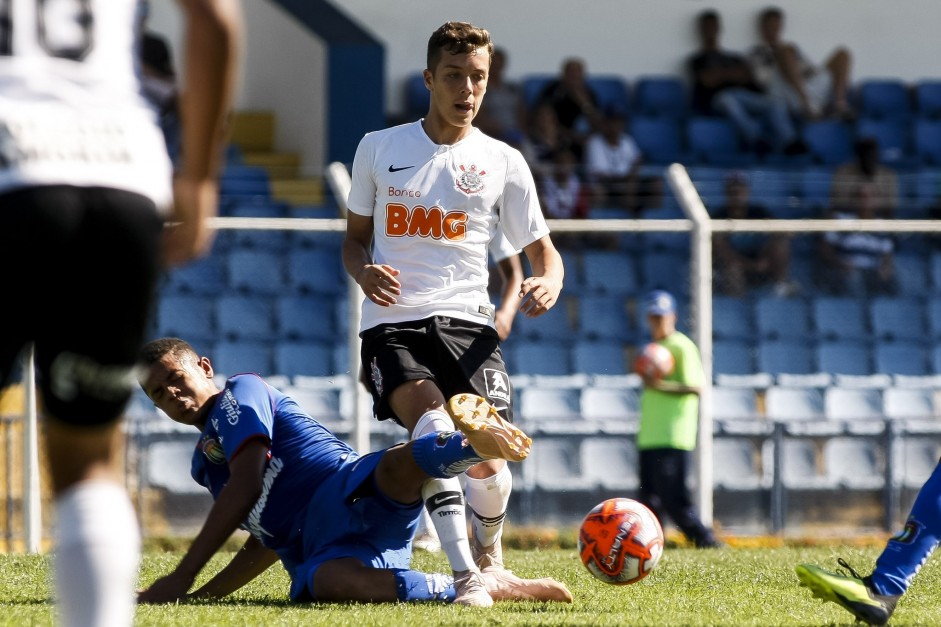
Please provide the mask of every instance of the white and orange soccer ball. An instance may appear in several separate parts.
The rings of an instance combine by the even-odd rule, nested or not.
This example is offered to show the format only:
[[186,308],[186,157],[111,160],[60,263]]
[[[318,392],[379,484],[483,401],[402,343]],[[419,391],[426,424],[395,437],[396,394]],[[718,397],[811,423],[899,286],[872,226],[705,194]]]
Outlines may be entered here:
[[578,548],[581,561],[593,576],[603,582],[616,585],[628,585],[639,581],[649,575],[660,561],[664,546],[664,537],[661,525],[652,511],[642,503],[628,498],[611,498],[595,506],[584,519],[579,530]]
[[646,345],[642,351],[638,353],[634,361],[634,372],[643,377],[648,378],[659,379],[672,373],[675,367],[675,361],[673,356],[669,349],[662,345],[654,342],[651,342]]

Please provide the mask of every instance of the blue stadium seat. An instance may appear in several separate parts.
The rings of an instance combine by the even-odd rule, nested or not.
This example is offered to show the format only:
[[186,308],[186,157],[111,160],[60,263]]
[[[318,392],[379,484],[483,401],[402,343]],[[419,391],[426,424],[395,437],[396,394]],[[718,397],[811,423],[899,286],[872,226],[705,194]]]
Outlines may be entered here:
[[864,340],[869,337],[869,328],[865,303],[861,300],[852,298],[836,297],[816,297],[812,303],[812,311],[818,339],[849,339]]
[[[255,248],[280,252],[288,248],[292,235],[291,231],[280,229],[241,228],[231,230],[230,247],[239,248]],[[239,218],[278,218],[287,217],[283,205],[269,201],[264,203],[252,202],[235,203],[228,211],[228,216]]]
[[921,340],[926,337],[927,333],[922,299],[914,297],[877,297],[869,300],[870,317],[873,333],[877,339],[892,340]]
[[258,166],[234,165],[227,165],[219,178],[219,197],[233,197],[254,196],[269,197],[270,193],[269,175],[265,168]]
[[634,339],[637,333],[629,316],[626,299],[619,295],[601,295],[587,294],[576,300],[579,337],[592,340],[613,339],[624,341],[629,341]]
[[664,289],[679,297],[688,296],[690,292],[689,277],[689,260],[687,256],[671,251],[665,251],[645,254],[640,260],[641,278],[641,285],[644,292],[656,289]]
[[864,118],[906,120],[912,115],[912,100],[908,86],[902,79],[892,79],[864,79],[856,87],[860,115]]
[[914,297],[923,296],[925,292],[925,288],[929,283],[929,271],[926,258],[921,254],[903,251],[895,253],[893,261],[900,295]]
[[216,330],[214,304],[214,298],[206,295],[190,294],[166,294],[159,299],[156,317],[156,330],[158,335],[180,337],[195,341],[214,341],[216,337]]
[[925,165],[932,166],[936,166],[941,165],[941,119],[918,119],[914,122],[913,131],[914,145],[913,149],[915,156],[921,160]]
[[866,343],[852,340],[823,340],[816,345],[816,357],[818,371],[832,374],[853,375],[869,375],[873,371],[870,347]]
[[617,295],[627,295],[636,292],[638,288],[637,274],[634,255],[624,251],[613,251],[587,250],[582,253],[582,266],[585,288],[597,293]]
[[776,376],[783,373],[794,374],[810,374],[817,371],[813,349],[808,345],[796,340],[760,340],[757,345],[756,354],[757,368],[759,372],[766,372]]
[[765,402],[767,419],[777,421],[800,420],[819,420],[825,418],[823,394],[820,389],[809,387],[795,387],[772,386],[766,391]]
[[[782,443],[782,447],[780,453],[782,461],[782,473],[781,480],[786,488],[796,490],[824,490],[836,487],[830,480],[819,468],[817,461],[817,447],[814,441],[808,439],[786,438]],[[763,456],[770,463],[771,442],[769,441],[763,449]]]
[[737,297],[728,297],[718,296],[713,298],[713,338],[718,339],[739,339],[750,340],[754,338],[756,333],[754,324],[752,304],[745,299]]
[[744,340],[715,340],[713,344],[713,374],[742,375],[747,375],[755,372],[754,363],[754,351],[751,343]]
[[509,360],[509,371],[514,374],[547,375],[567,375],[573,372],[570,361],[569,346],[565,342],[547,340],[535,341],[520,340],[504,346],[504,354]]
[[540,439],[539,446],[534,446],[526,462],[531,466],[536,488],[546,492],[564,492],[585,490],[591,487],[587,480],[583,478],[578,458],[578,453],[574,440],[562,437],[545,437]]
[[263,294],[272,295],[280,293],[286,285],[282,256],[281,252],[262,251],[254,249],[236,249],[229,252],[227,259],[227,284],[234,290],[248,294]]
[[285,340],[277,343],[274,349],[274,369],[276,373],[293,377],[301,375],[323,377],[335,374],[334,359],[331,344],[326,342],[308,341],[289,341]]
[[166,275],[166,279],[162,289],[163,293],[170,294],[190,294],[217,295],[226,290],[226,276],[225,257],[220,254],[214,253],[169,270]]
[[682,160],[685,155],[683,140],[683,132],[680,124],[676,119],[668,117],[653,117],[639,116],[632,119],[630,123],[630,133],[644,156],[644,162],[655,165],[665,165]]
[[342,268],[339,255],[333,249],[315,248],[310,249],[302,248],[294,248],[289,251],[287,257],[287,282],[290,287],[304,294],[338,295],[346,292],[345,273]]
[[615,112],[627,115],[631,110],[629,86],[620,75],[589,75],[586,80],[590,88],[594,90],[598,100],[598,108],[604,112]]
[[215,302],[216,320],[220,338],[230,340],[234,339],[253,340],[273,340],[275,336],[274,312],[270,297],[264,296],[253,296],[236,294],[218,296]]
[[692,116],[688,119],[686,127],[687,144],[691,158],[697,162],[715,165],[732,166],[746,166],[753,160],[750,155],[742,151],[737,130],[730,120],[724,118]]
[[802,205],[807,208],[809,215],[819,215],[830,205],[830,194],[832,179],[832,168],[810,167],[802,170],[799,175],[800,185],[800,193]]
[[810,307],[806,300],[795,298],[784,299],[771,296],[759,296],[755,303],[755,316],[757,333],[759,337],[766,339],[795,339],[808,337],[812,331]]
[[326,296],[319,296],[291,294],[278,297],[274,304],[277,327],[281,338],[288,340],[306,340],[335,341],[340,335],[335,319],[336,311],[333,298]]
[[805,123],[802,132],[802,137],[815,161],[820,164],[827,165],[834,165],[841,164],[851,159],[853,155],[853,133],[851,128],[847,123],[830,120],[819,120]]
[[924,79],[917,82],[914,87],[915,105],[915,111],[920,118],[941,118],[941,80],[933,79]]
[[929,298],[926,305],[927,329],[927,333],[926,337],[934,340],[941,339],[941,296],[935,295]]
[[924,342],[910,341],[898,341],[894,342],[876,341],[874,348],[875,372],[896,375],[902,375],[919,376],[929,374],[928,362],[927,362]]
[[228,376],[241,373],[253,372],[263,376],[274,374],[273,367],[271,343],[257,340],[222,340],[217,343],[212,358],[216,373],[221,375]]
[[609,339],[605,341],[595,340],[577,340],[573,346],[572,351],[573,371],[577,373],[613,375],[622,375],[628,373],[623,345],[615,340]]
[[519,390],[519,412],[525,422],[538,428],[549,422],[554,422],[558,425],[573,421],[578,421],[580,416],[580,389],[572,387],[559,387],[535,385],[530,385]]
[[576,332],[575,326],[569,315],[568,299],[563,296],[556,305],[540,316],[535,318],[530,318],[520,315],[516,317],[513,326],[513,333],[518,334],[520,338],[531,340],[547,339],[560,340],[569,340],[573,338]]
[[679,120],[687,116],[689,99],[685,83],[677,76],[670,75],[639,77],[634,84],[634,116],[667,117]]

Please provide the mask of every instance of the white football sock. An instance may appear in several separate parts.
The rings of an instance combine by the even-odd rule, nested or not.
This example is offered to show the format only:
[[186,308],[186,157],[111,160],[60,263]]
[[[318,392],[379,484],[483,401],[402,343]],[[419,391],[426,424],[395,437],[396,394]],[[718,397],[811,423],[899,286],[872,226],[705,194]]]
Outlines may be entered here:
[[132,625],[136,607],[136,589],[140,556],[140,531],[136,515],[126,491],[118,484],[102,481],[84,481],[70,488],[56,500],[54,577],[59,625],[67,627],[122,627]]
[[476,479],[465,475],[466,500],[472,511],[471,522],[474,534],[481,546],[486,547],[500,541],[503,529],[505,516],[512,490],[513,477],[508,467],[504,465],[502,469],[493,476],[483,479]]
[[[428,479],[422,487],[422,497],[443,551],[447,557],[453,571],[458,572],[476,568],[470,552],[465,504],[460,480],[456,477],[445,479]],[[412,434],[412,439],[434,432],[446,432],[455,431],[453,422],[444,410],[432,410],[425,413],[417,422]]]

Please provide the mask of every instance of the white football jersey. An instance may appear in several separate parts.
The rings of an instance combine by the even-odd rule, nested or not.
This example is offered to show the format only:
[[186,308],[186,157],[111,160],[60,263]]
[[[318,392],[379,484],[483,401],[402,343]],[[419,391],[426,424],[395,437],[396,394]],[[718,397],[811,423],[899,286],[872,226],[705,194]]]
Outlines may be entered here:
[[533,175],[519,151],[476,130],[454,145],[433,144],[419,121],[366,134],[355,153],[348,207],[354,213],[374,217],[373,262],[398,268],[401,291],[394,306],[381,307],[364,298],[361,331],[380,324],[420,320],[437,314],[492,325],[494,308],[488,296],[488,245],[500,230],[515,251],[550,233],[538,201]]
[[15,187],[54,184],[112,187],[139,193],[151,198],[164,210],[171,200],[171,164],[155,112],[142,96],[139,75],[139,8],[137,0],[7,0],[0,3],[0,192]]

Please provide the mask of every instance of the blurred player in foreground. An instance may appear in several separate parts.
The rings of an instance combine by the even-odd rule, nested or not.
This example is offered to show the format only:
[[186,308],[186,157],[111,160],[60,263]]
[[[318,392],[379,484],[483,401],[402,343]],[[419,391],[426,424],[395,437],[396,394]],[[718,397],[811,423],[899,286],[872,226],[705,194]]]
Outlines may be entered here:
[[881,626],[887,624],[899,600],[905,593],[922,567],[933,553],[941,540],[941,464],[938,464],[919,492],[903,528],[890,539],[876,562],[875,568],[870,575],[862,577],[841,558],[838,562],[848,573],[834,573],[810,564],[796,566],[797,575],[802,585],[809,588],[815,597],[836,603],[848,610],[859,620],[871,625]]
[[[362,457],[301,409],[296,402],[251,373],[229,377],[221,391],[216,385],[211,362],[178,337],[150,341],[143,349],[144,377],[141,384],[148,397],[173,420],[202,431],[195,445],[191,472],[195,480],[210,491],[215,501],[203,526],[177,567],[140,594],[140,602],[162,603],[187,598],[221,598],[240,588],[280,559],[291,578],[290,598],[297,601],[357,601],[374,602],[455,601],[456,590],[452,576],[422,573],[410,569],[412,536],[422,507],[421,487],[431,477],[454,477],[483,459],[523,460],[529,453],[528,439],[477,396],[465,395],[451,399],[450,408],[459,431],[438,432]],[[551,579],[523,580],[503,570],[482,576],[488,593],[495,600],[572,601],[566,586]],[[240,526],[251,534],[230,563],[199,589],[189,592],[197,574]]]
[[[141,537],[135,513],[114,466],[121,434],[119,420],[135,386],[134,365],[145,335],[162,261],[169,264],[184,263],[208,251],[212,237],[205,219],[216,212],[216,177],[223,145],[223,123],[233,92],[241,30],[241,13],[236,0],[181,0],[186,30],[182,107],[184,159],[172,188],[171,164],[155,112],[142,97],[137,50],[140,41],[138,3],[132,0],[95,0],[67,4],[14,0],[3,3],[0,33],[0,266],[7,269],[4,286],[9,295],[0,345],[0,381],[7,384],[22,349],[32,342],[45,417],[44,439],[55,500],[54,551],[55,593],[59,620],[68,626],[119,626],[132,624]],[[163,231],[167,216],[178,224]]]
[[[558,302],[564,274],[561,257],[551,241],[531,172],[519,151],[487,136],[472,125],[485,94],[493,45],[487,31],[465,22],[447,22],[429,37],[424,79],[431,96],[428,115],[420,121],[366,134],[359,144],[354,159],[343,253],[344,266],[365,293],[360,331],[362,359],[378,420],[393,419],[408,430],[412,438],[453,429],[445,400],[465,392],[483,397],[509,421],[512,415],[511,390],[495,325],[495,309],[488,296],[488,244],[499,228],[513,247],[525,253],[534,272],[520,285],[521,310],[528,318],[542,315]],[[513,477],[501,459],[467,469],[465,485],[467,504],[471,509],[472,536],[468,539],[463,493],[458,478],[431,479],[422,494],[456,579],[457,603],[475,606],[492,605],[481,577],[481,569],[503,569],[501,538]]]

